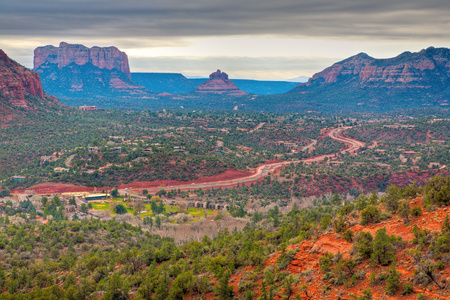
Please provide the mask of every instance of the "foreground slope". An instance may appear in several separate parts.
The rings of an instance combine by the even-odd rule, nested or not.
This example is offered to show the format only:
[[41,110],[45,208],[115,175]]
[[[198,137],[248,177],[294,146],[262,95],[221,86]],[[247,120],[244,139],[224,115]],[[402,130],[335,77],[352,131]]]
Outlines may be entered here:
[[[289,213],[282,214],[278,208],[270,209],[266,216],[253,217],[241,232],[224,229],[213,238],[196,234],[190,241],[178,247],[172,239],[149,233],[156,225],[138,221],[140,227],[129,225],[132,216],[120,216],[109,221],[91,219],[67,221],[58,206],[60,202],[58,196],[46,202],[45,216],[51,216],[44,222],[37,219],[30,201],[17,208],[18,213],[7,204],[8,217],[0,217],[0,259],[2,263],[0,270],[0,286],[3,299],[16,299],[20,293],[22,299],[197,299],[389,299],[449,299],[450,256],[450,224],[448,211],[450,203],[450,178],[435,177],[421,189],[414,185],[400,190],[395,185],[389,188],[386,195],[379,199],[376,194],[359,196],[356,200],[343,205],[339,202],[324,204],[301,210],[294,206]],[[30,214],[26,224],[23,210]]]

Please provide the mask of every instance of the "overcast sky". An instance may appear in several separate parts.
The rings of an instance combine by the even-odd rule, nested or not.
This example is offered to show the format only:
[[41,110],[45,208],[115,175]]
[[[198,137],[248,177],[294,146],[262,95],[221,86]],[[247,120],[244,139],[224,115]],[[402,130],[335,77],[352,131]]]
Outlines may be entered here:
[[430,46],[441,47],[450,47],[450,0],[129,0],[125,1],[107,0],[0,0],[0,47],[12,58],[28,67],[32,67],[33,51],[36,47],[51,44],[56,46],[62,41],[93,46],[116,46],[128,54],[132,72],[178,72],[192,76],[205,76],[219,68],[229,74],[231,78],[245,78],[283,80],[303,75],[310,76],[335,62],[364,51],[375,58],[393,57],[404,51],[419,51]]

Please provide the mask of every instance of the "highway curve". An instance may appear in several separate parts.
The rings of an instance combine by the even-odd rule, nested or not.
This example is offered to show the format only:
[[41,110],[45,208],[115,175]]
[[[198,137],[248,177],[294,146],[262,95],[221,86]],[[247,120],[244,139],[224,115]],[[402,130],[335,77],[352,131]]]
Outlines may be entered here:
[[[166,190],[179,189],[215,188],[228,186],[256,181],[262,178],[275,169],[285,165],[295,164],[301,162],[306,163],[319,162],[329,158],[335,157],[336,152],[332,154],[330,154],[307,158],[301,160],[287,161],[262,165],[255,169],[255,173],[249,176],[244,177],[231,180],[227,180],[214,182],[202,183],[195,184],[195,183],[177,185],[154,188],[148,188],[149,193],[156,192],[162,188]],[[328,135],[330,138],[343,143],[347,146],[339,151],[342,153],[348,152],[351,153],[355,153],[359,148],[364,146],[364,143],[356,140],[341,136],[341,133],[352,127],[340,127],[331,130]],[[307,148],[317,141],[313,141],[311,144],[304,147]]]

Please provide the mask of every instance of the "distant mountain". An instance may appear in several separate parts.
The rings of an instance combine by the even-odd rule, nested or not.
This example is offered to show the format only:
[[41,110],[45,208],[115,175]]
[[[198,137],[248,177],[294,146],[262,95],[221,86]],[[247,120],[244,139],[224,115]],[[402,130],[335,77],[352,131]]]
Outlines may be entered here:
[[210,94],[228,96],[242,96],[247,95],[247,93],[239,89],[232,81],[228,79],[228,74],[219,70],[210,74],[210,75],[208,80],[199,85],[195,91],[196,94],[201,94],[205,95]]
[[193,92],[199,84],[195,84],[192,80],[187,79],[186,77],[179,73],[131,73],[131,79],[137,83],[143,86],[149,90],[159,93],[179,94]]
[[149,91],[131,80],[131,76],[129,68],[127,55],[115,47],[108,47],[104,48],[96,47],[88,48],[82,45],[76,44],[69,44],[62,42],[59,47],[49,46],[39,47],[34,50],[34,63],[35,71],[38,72],[42,80],[42,85],[46,91],[59,97],[74,98],[95,98],[118,97],[143,97],[149,95]]
[[60,104],[55,97],[47,95],[43,90],[40,78],[37,73],[26,68],[8,57],[7,54],[0,49],[0,117],[1,121],[6,121],[16,114],[22,111],[33,110],[38,110],[42,107],[46,107],[55,104]]
[[298,76],[298,77],[285,80],[285,81],[290,82],[304,83],[308,81],[310,77],[306,76]]
[[360,110],[385,110],[414,107],[431,106],[447,106],[450,95],[450,50],[446,48],[435,48],[431,47],[416,53],[405,52],[396,57],[388,59],[375,59],[364,53],[356,55],[335,64],[316,74],[306,83],[301,84],[285,95],[279,96],[278,100],[270,99],[265,100],[279,101],[283,98],[289,101],[291,108],[295,106],[329,110],[349,110],[356,108]]

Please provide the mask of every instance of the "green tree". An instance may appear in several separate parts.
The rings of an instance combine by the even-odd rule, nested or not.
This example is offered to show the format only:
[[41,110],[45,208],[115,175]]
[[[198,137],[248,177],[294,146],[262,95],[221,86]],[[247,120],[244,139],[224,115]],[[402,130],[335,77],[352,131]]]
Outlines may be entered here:
[[386,195],[384,196],[383,201],[387,208],[392,212],[396,212],[398,208],[400,199],[401,199],[401,192],[399,188],[395,185],[390,185],[386,191]]
[[231,271],[227,271],[222,274],[218,280],[218,282],[214,288],[215,292],[219,299],[228,300],[226,299],[231,299],[233,295],[233,287],[229,285],[229,280],[231,276]]
[[399,277],[400,279],[400,274],[396,269],[396,265],[394,264],[392,264],[388,272],[388,276],[386,280],[387,285],[386,288],[386,292],[387,294],[392,296],[393,295],[397,292],[400,286],[400,282]]
[[74,195],[73,197],[69,199],[69,204],[71,205],[75,205],[73,206],[77,207],[76,201]]
[[116,188],[112,189],[110,193],[113,198],[114,198],[118,197],[119,193],[118,194],[118,190],[119,189]]
[[129,285],[128,283],[123,281],[119,273],[114,275],[110,276],[108,282],[106,291],[103,297],[103,299],[108,300],[124,300],[129,298]]
[[127,212],[127,211],[124,205],[123,204],[120,204],[116,205],[115,209],[115,213],[118,214],[126,214]]
[[86,213],[88,212],[88,207],[84,202],[82,205],[81,203],[80,210],[81,212]]
[[394,247],[391,241],[391,237],[386,233],[386,228],[382,228],[377,230],[373,244],[373,252],[371,256],[373,261],[378,263],[383,266],[388,265],[395,260],[395,252]]
[[356,249],[359,255],[363,258],[367,258],[371,257],[373,250],[373,238],[370,232],[360,232],[355,241],[354,246]]
[[411,211],[409,203],[406,201],[402,201],[404,202],[401,202],[398,208],[398,213],[404,220],[405,224],[409,223],[409,217],[411,213]]
[[361,212],[361,223],[362,225],[366,225],[372,223],[377,223],[380,219],[380,212],[378,208],[376,206],[370,205]]

